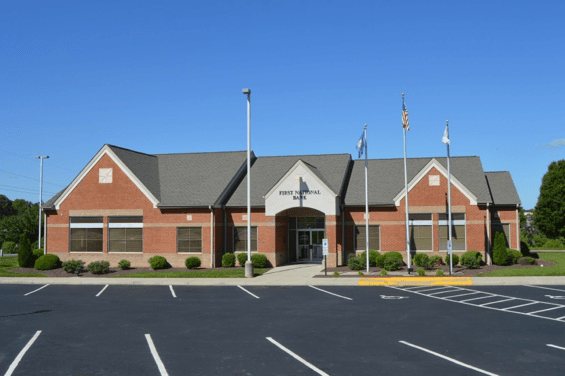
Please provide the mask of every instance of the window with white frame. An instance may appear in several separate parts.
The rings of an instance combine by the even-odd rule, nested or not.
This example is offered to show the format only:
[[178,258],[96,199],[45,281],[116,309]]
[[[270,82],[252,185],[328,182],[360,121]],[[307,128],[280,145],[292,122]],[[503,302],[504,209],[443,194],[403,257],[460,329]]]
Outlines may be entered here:
[[[355,250],[366,251],[366,226],[355,226],[354,228]],[[380,226],[376,225],[369,225],[369,246],[370,250],[380,250]]]
[[143,253],[143,216],[116,216],[114,217],[108,217],[108,252],[119,253]]
[[180,253],[202,253],[202,227],[178,227],[177,230],[177,251]]
[[[234,227],[233,240],[233,246],[234,252],[247,252],[247,227]],[[258,238],[257,233],[257,227],[251,227],[250,239],[251,247],[251,252],[258,252],[257,243]]]
[[409,214],[410,243],[410,247],[412,251],[433,251],[433,237],[432,218],[432,214]]
[[[465,213],[452,213],[452,251],[466,251],[466,228]],[[439,251],[447,251],[448,247],[447,246],[449,236],[448,217],[448,213],[439,213]]]
[[103,217],[70,217],[70,234],[69,232],[70,240],[69,242],[70,246],[70,252],[103,252]]

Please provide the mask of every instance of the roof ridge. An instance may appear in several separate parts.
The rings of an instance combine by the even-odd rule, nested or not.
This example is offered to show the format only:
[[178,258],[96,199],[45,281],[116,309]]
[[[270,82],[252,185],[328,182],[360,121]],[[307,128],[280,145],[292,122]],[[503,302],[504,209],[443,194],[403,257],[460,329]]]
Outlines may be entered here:
[[164,153],[154,154],[155,156],[172,155],[176,155],[195,154],[211,154],[230,153],[239,153],[246,152],[246,150],[240,150],[236,151],[219,151],[201,152],[197,152],[177,153]]
[[[395,160],[402,160],[405,158],[402,157],[398,158],[378,158],[368,159],[368,161],[372,161]],[[446,158],[446,156],[442,156],[440,157],[436,156],[434,157],[408,157],[407,160],[416,159],[431,159]],[[477,156],[454,156],[456,157],[451,156],[450,159],[457,158],[480,158]],[[353,159],[354,162],[364,162],[364,159]]]
[[318,156],[342,156],[347,155],[351,156],[351,154],[349,153],[335,153],[333,154],[309,154],[289,155],[280,155],[274,156],[276,155],[268,156],[261,156],[256,158],[270,158],[289,157],[299,157]]
[[510,171],[505,170],[502,170],[498,171],[483,171],[486,173],[484,174],[489,173],[510,173]]
[[107,144],[105,145],[114,148],[116,148],[127,151],[131,152],[145,155],[154,157],[157,156],[153,154],[149,154],[147,153],[141,152],[134,150],[122,147],[110,144]]

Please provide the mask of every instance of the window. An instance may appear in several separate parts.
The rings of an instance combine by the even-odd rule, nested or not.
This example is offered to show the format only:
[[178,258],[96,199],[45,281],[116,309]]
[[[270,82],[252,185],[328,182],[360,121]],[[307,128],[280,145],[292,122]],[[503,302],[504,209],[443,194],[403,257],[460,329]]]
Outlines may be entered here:
[[177,228],[177,251],[180,253],[202,253],[202,228],[198,227],[188,227],[186,228]]
[[409,214],[410,236],[410,247],[412,251],[433,251],[433,245],[432,218],[431,214]]
[[70,217],[70,252],[103,252],[103,217]]
[[299,229],[324,229],[325,227],[325,217],[298,217],[297,219],[296,217],[297,227]]
[[[234,248],[234,252],[247,252],[247,227],[234,227],[234,242],[233,240]],[[257,238],[258,240],[257,231],[257,227],[251,227],[250,242],[251,240],[251,252],[257,252]]]
[[[355,249],[365,251],[366,249],[366,226],[355,226],[354,231],[354,236],[356,245]],[[380,238],[379,240],[380,232],[380,226],[373,225],[369,227],[369,248],[372,250],[380,250]]]
[[[465,213],[452,213],[452,251],[466,251],[466,230]],[[439,213],[439,247],[440,251],[447,251],[447,244],[449,235],[448,220],[448,213]]]
[[129,253],[143,253],[143,217],[131,217],[121,216],[119,217],[108,217],[109,234],[108,238],[108,252]]
[[494,241],[496,232],[501,232],[505,235],[506,245],[507,248],[510,248],[509,242],[510,236],[510,224],[496,223],[492,225],[492,242],[494,246]]

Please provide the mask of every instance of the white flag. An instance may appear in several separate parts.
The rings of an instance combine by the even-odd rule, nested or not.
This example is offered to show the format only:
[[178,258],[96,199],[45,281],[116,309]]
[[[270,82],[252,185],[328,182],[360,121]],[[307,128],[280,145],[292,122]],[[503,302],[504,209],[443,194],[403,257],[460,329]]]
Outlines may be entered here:
[[450,142],[448,132],[448,126],[446,126],[442,140],[442,141],[444,144],[448,144],[449,146]]
[[358,158],[362,158],[361,157],[363,154],[363,150],[365,146],[365,132],[363,132],[356,146],[356,148],[358,152]]

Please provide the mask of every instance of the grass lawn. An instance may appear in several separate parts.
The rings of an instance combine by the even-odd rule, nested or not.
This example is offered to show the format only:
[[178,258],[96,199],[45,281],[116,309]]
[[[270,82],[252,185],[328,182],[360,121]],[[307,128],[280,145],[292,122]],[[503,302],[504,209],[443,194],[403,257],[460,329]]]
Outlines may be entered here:
[[17,257],[0,257],[0,277],[45,277],[45,275],[37,273],[10,273],[9,270],[19,268]]
[[549,267],[525,268],[520,268],[501,270],[480,274],[477,276],[486,276],[490,277],[495,276],[565,276],[565,253],[538,253],[539,259],[537,259],[538,264],[543,263],[543,260],[548,260],[557,264]]
[[[112,277],[115,278],[245,278],[245,270],[241,268],[230,270],[221,270],[199,271],[158,271],[135,273]],[[257,276],[263,274],[270,269],[254,269],[254,275]]]

